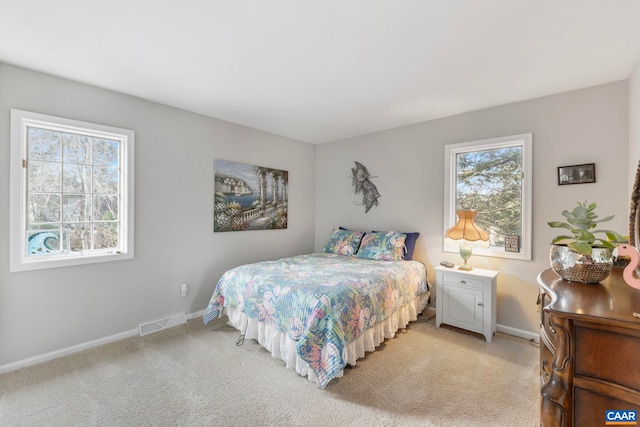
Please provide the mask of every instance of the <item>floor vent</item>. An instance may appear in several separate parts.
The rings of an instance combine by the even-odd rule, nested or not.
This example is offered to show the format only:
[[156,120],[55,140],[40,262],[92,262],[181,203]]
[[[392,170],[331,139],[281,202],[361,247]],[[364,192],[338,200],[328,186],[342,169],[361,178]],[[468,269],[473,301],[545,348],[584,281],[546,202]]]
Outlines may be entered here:
[[139,325],[139,330],[140,336],[142,336],[162,330],[166,329],[182,324],[186,323],[186,313],[182,313],[177,315],[172,316],[162,319],[150,322],[144,323]]

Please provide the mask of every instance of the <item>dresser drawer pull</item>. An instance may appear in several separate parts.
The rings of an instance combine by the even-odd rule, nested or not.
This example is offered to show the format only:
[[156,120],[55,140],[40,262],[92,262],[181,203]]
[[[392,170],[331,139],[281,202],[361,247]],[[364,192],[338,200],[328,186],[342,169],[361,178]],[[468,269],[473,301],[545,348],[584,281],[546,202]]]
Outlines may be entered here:
[[466,284],[466,281],[464,280],[460,280],[461,285],[462,284]]
[[542,364],[542,372],[545,379],[545,380],[549,380],[550,376],[547,372],[548,363],[547,363],[546,359],[543,359]]

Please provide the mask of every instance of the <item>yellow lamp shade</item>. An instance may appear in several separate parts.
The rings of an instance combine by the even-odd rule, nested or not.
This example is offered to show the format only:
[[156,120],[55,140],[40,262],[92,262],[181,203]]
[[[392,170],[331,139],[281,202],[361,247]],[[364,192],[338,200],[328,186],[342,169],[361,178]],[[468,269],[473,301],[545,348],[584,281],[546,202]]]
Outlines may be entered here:
[[445,234],[445,238],[461,242],[459,248],[460,254],[464,261],[464,265],[459,267],[460,270],[469,270],[473,269],[467,263],[472,253],[472,244],[476,245],[480,244],[488,246],[489,234],[476,225],[474,218],[478,212],[472,211],[456,210],[458,217],[458,221],[455,226],[447,230]]
[[455,226],[447,230],[444,237],[454,240],[465,240],[469,242],[482,241],[489,241],[489,234],[483,230],[475,223],[474,219],[477,214],[477,211],[469,211],[457,210],[458,221]]

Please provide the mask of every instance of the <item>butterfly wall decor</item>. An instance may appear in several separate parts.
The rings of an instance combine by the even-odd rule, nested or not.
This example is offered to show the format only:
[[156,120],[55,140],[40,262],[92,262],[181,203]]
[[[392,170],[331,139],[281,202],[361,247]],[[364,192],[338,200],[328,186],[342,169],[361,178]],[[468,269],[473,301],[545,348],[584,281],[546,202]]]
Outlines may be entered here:
[[363,200],[362,204],[365,205],[365,213],[368,213],[372,206],[378,206],[378,198],[381,196],[376,187],[370,180],[371,176],[364,165],[356,161],[354,161],[356,168],[352,168],[352,181],[354,188],[355,194],[363,193]]

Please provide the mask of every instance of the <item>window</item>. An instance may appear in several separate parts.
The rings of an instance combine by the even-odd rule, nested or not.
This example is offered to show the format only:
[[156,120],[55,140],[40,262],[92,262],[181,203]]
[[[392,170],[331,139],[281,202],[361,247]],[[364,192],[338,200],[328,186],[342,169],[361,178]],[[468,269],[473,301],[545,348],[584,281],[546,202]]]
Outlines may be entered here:
[[11,109],[11,189],[10,226],[11,271],[21,271],[133,258],[133,175],[134,131]]
[[[527,260],[531,260],[531,215],[532,139],[532,133],[449,145],[445,146],[445,194],[444,231],[456,224],[456,210],[477,210],[476,223],[489,234],[489,248],[474,248],[474,256],[480,255]],[[458,246],[445,240],[443,251],[458,252]],[[509,242],[506,249],[505,241]]]

